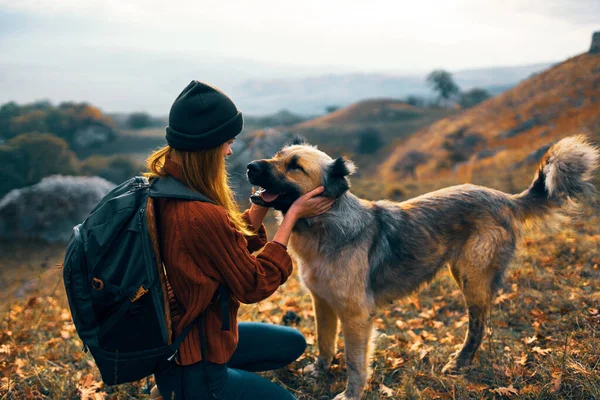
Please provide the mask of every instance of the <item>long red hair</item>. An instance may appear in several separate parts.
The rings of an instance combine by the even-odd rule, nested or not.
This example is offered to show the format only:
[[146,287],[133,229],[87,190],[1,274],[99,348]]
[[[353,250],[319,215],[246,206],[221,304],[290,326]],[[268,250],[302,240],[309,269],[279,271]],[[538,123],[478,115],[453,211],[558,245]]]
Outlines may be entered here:
[[226,168],[222,146],[198,151],[183,151],[172,148],[167,145],[153,152],[146,160],[146,166],[148,170],[144,175],[150,179],[159,176],[166,176],[167,174],[162,168],[167,157],[171,158],[183,168],[185,184],[194,190],[206,196],[217,204],[226,209],[235,227],[242,233],[248,236],[253,235],[243,218],[235,199],[235,195],[229,184],[229,178]]

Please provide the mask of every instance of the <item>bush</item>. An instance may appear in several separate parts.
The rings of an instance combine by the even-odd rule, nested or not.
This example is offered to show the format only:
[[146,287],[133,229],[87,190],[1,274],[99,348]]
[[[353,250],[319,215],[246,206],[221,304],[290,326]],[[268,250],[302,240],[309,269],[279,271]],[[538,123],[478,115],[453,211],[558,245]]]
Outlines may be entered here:
[[490,93],[483,89],[475,88],[461,94],[460,96],[459,103],[462,108],[469,108],[474,106],[490,98],[491,97]]
[[67,143],[62,139],[51,134],[34,132],[23,134],[11,139],[5,144],[0,146],[0,156],[3,160],[0,164],[0,197],[4,196],[10,190],[36,184],[44,177],[57,174],[68,175],[78,174],[78,160],[74,153],[70,151]]
[[488,141],[481,134],[475,133],[467,133],[467,128],[462,128],[447,136],[442,146],[447,152],[447,160],[443,161],[438,165],[441,167],[449,167],[461,162],[467,161],[477,150],[484,148]]
[[425,98],[420,96],[413,95],[409,95],[405,100],[407,104],[417,107],[424,107],[428,104]]
[[132,129],[141,129],[153,126],[153,122],[152,118],[149,114],[141,112],[136,112],[129,115],[127,119],[127,125]]
[[394,171],[399,173],[402,176],[409,176],[416,180],[416,168],[420,165],[425,163],[431,158],[428,154],[418,151],[414,150],[409,152],[394,165]]
[[[100,110],[86,103],[61,103],[57,108],[47,101],[21,105],[11,102],[0,107],[0,137],[9,139],[28,132],[49,132],[63,139],[74,148],[89,146],[115,139],[117,135],[112,119],[102,114]],[[89,140],[89,133],[91,129],[94,133],[94,140]]]
[[144,165],[137,163],[129,157],[121,155],[116,155],[114,156],[92,156],[81,162],[81,173],[88,176],[99,176],[111,182],[118,184],[134,176],[140,175]]
[[381,134],[377,129],[373,128],[365,128],[357,133],[358,139],[357,146],[356,144],[355,152],[361,154],[371,154],[376,152],[383,147],[384,141]]
[[407,194],[407,193],[404,187],[398,184],[393,184],[386,187],[384,193],[385,198],[390,200],[397,201],[404,199]]

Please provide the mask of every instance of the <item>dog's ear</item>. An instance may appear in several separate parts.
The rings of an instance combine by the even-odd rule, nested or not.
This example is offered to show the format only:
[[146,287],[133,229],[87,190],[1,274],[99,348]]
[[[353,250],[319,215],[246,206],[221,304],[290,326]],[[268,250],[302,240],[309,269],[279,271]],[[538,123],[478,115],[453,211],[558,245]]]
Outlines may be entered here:
[[330,166],[330,174],[334,177],[344,177],[352,174],[356,171],[356,167],[353,162],[348,160],[343,157],[338,157]]
[[306,140],[303,136],[297,135],[295,135],[291,142],[284,147],[295,145],[306,145],[308,144]]
[[355,172],[356,168],[352,162],[341,157],[333,161],[329,166],[325,175],[323,185],[325,189],[322,195],[328,197],[339,197],[350,188],[350,183],[347,177]]

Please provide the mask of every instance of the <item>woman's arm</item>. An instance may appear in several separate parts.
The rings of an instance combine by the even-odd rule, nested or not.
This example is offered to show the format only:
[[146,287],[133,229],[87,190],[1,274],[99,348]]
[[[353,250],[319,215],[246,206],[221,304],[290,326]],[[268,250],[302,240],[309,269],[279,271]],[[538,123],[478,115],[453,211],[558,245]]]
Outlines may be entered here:
[[268,211],[268,208],[259,206],[253,203],[248,211],[248,216],[250,224],[256,231],[260,228]]

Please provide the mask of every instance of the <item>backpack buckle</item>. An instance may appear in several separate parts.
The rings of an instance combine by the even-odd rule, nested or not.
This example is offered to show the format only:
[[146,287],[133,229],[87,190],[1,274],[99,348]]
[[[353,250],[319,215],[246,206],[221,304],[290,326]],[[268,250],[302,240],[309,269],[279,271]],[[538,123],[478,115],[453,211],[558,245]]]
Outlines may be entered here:
[[140,285],[140,286],[137,290],[130,298],[130,300],[132,303],[137,301],[144,295],[149,291],[142,286],[144,285]]
[[97,290],[99,290],[99,291],[104,289],[104,282],[101,280],[95,277],[92,280],[92,287]]

